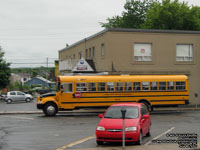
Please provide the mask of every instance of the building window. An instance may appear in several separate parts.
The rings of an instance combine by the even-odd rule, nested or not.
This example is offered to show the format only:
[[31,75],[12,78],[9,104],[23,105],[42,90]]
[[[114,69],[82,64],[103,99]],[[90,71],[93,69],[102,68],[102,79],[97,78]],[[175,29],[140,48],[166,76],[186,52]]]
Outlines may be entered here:
[[88,49],[85,50],[85,56],[87,60],[88,57]]
[[83,58],[82,57],[82,53],[80,51],[79,53],[79,59]]
[[152,44],[144,44],[146,43],[141,44],[143,43],[139,44],[135,43],[134,46],[134,60],[137,61],[152,61]]
[[105,54],[105,48],[104,44],[101,44],[101,56],[104,56]]
[[93,57],[92,56],[92,51],[90,47],[89,49],[89,58]]
[[192,61],[193,59],[193,45],[191,44],[177,44],[176,47],[176,61]]
[[95,47],[93,47],[92,50],[92,56],[94,59],[95,53]]
[[76,57],[74,53],[73,55],[73,59],[74,61]]

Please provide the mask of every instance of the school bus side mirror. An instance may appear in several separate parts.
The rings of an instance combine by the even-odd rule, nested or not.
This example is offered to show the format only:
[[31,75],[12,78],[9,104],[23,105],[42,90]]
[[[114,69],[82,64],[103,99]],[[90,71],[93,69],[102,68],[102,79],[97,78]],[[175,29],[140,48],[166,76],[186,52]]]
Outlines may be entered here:
[[63,86],[62,84],[60,89],[61,93],[63,93]]

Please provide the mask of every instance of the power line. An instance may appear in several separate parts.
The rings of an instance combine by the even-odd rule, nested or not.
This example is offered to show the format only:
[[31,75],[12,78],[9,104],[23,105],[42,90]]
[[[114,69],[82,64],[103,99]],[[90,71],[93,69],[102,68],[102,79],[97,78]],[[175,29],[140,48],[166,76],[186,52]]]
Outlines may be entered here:
[[56,38],[50,38],[44,37],[42,38],[19,38],[21,39],[13,38],[0,38],[0,40],[50,40],[53,39],[51,40],[59,39],[57,40],[62,39],[67,39],[65,40],[70,39],[72,38],[60,38],[54,37]]
[[[41,59],[37,58],[39,59],[27,58],[7,58],[7,60],[44,60],[44,58],[39,58]],[[51,58],[47,57],[50,59],[57,60],[59,58]]]
[[[38,63],[12,63],[11,61],[11,64],[46,64],[46,62]],[[50,62],[47,64],[53,64],[55,63],[50,63]]]

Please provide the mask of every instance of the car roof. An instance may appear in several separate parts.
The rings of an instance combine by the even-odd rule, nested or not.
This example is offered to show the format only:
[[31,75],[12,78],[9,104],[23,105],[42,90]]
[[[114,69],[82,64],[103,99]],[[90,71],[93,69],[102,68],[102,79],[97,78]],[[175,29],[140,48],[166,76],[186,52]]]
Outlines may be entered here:
[[15,92],[19,92],[23,93],[25,92],[17,91],[10,91],[6,93]]
[[132,102],[128,103],[117,103],[110,106],[133,106],[140,107],[140,106],[145,104],[141,103],[135,103]]

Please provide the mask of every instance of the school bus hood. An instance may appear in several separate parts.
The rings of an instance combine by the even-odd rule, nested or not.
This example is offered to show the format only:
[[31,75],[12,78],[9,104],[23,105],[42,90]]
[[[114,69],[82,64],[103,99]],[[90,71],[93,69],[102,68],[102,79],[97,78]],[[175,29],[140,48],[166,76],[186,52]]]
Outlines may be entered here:
[[56,93],[54,92],[50,92],[52,93],[48,93],[40,95],[41,99],[42,98],[53,96],[56,96]]

